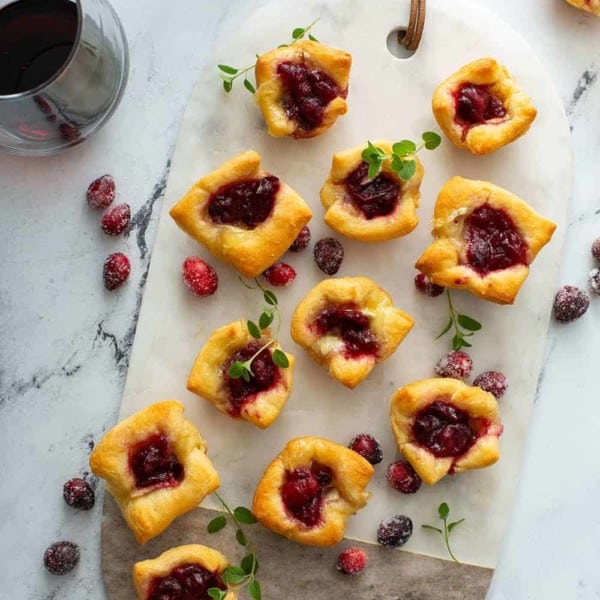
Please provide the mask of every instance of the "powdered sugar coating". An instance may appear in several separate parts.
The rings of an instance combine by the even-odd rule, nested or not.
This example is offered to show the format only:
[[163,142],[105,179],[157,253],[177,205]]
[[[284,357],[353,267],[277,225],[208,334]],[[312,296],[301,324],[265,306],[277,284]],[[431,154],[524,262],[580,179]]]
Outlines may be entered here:
[[473,385],[478,387],[487,392],[492,394],[497,400],[505,394],[508,387],[507,379],[504,374],[498,371],[486,371],[477,376],[473,381]]
[[366,567],[368,560],[366,552],[358,547],[351,547],[341,552],[338,557],[336,569],[346,575],[355,575],[362,571]]
[[200,257],[189,257],[184,260],[182,271],[182,278],[187,287],[194,295],[202,297],[210,296],[215,293],[218,287],[218,277],[215,269]]
[[344,250],[342,244],[333,238],[323,238],[316,243],[314,249],[314,255],[315,261],[320,270],[329,275],[333,275],[337,273],[342,263],[344,256]]
[[600,295],[600,268],[595,268],[590,271],[588,281],[590,289],[595,295]]
[[413,524],[411,519],[404,515],[397,515],[384,519],[380,524],[377,531],[377,542],[387,547],[397,548],[403,546],[411,536],[413,531]]
[[103,215],[100,222],[101,228],[107,235],[116,236],[121,234],[126,228],[130,222],[131,214],[130,208],[128,204],[124,203],[113,207],[106,211]]
[[289,264],[282,262],[278,262],[269,267],[263,274],[266,280],[273,286],[280,287],[289,285],[296,277],[296,271]]
[[583,290],[574,286],[567,285],[560,288],[556,294],[554,304],[554,315],[557,321],[565,323],[574,321],[582,316],[589,309],[590,298],[588,294]]
[[591,251],[592,255],[596,260],[600,261],[600,238],[597,238],[593,243],[591,247]]
[[112,176],[107,173],[91,182],[87,190],[86,195],[87,202],[90,207],[95,209],[106,208],[114,201],[116,194],[116,189],[115,182]]
[[448,353],[441,357],[435,367],[436,374],[442,377],[449,377],[459,379],[466,379],[470,374],[473,367],[473,362],[469,355],[465,351],[456,350]]
[[127,256],[122,253],[114,253],[108,256],[104,264],[103,271],[104,286],[107,290],[111,291],[121,286],[127,279],[130,273],[130,262]]
[[292,244],[289,248],[289,251],[294,252],[299,252],[305,249],[309,245],[311,238],[311,234],[310,230],[308,226],[304,226]]
[[46,549],[43,560],[46,568],[49,572],[55,575],[63,575],[73,570],[79,561],[80,555],[79,547],[74,543],[67,541],[60,541],[53,544]]

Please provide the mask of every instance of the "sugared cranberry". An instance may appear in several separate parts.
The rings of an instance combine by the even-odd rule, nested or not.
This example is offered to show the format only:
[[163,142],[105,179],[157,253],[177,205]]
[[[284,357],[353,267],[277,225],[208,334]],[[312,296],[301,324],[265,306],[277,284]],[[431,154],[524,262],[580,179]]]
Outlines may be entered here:
[[593,243],[591,247],[591,251],[592,255],[596,260],[600,261],[600,238],[597,238]]
[[166,577],[155,578],[150,585],[148,600],[211,600],[207,592],[209,588],[217,588],[222,590],[226,588],[219,573],[210,571],[198,564],[192,563],[186,563],[175,567]]
[[344,250],[342,244],[338,241],[332,238],[323,238],[316,243],[314,249],[314,257],[317,265],[322,271],[328,275],[333,275],[337,273],[342,263],[344,256]]
[[122,253],[113,253],[108,256],[103,267],[103,275],[104,285],[107,290],[111,291],[121,286],[127,279],[130,273],[130,262],[126,255]]
[[413,524],[411,519],[404,515],[397,515],[384,519],[380,524],[377,531],[377,541],[381,544],[388,547],[397,548],[403,546],[411,536],[413,531]]
[[259,179],[253,179],[241,181],[223,186],[209,198],[208,207],[208,214],[212,221],[219,224],[225,224],[252,229],[267,219],[272,211],[276,195],[280,187],[280,181],[276,176],[268,175]]
[[594,294],[600,295],[600,269],[596,268],[591,270],[589,276],[588,280],[589,286],[591,290]]
[[345,97],[345,93],[339,90],[334,80],[321,70],[305,62],[295,63],[286,61],[279,64],[276,71],[282,82],[284,91],[282,101],[283,108],[288,118],[297,122],[300,128],[307,131],[314,129],[322,124],[325,107],[337,96]]
[[382,449],[380,444],[373,436],[366,434],[359,434],[353,438],[349,445],[350,449],[356,452],[373,465],[380,463],[383,458]]
[[354,206],[362,212],[365,218],[369,220],[381,216],[386,216],[393,212],[397,205],[400,189],[400,185],[391,177],[387,174],[382,172],[372,179],[368,179],[368,164],[363,161],[358,167],[347,176],[344,182],[349,197]]
[[93,209],[106,208],[114,201],[116,194],[116,189],[115,182],[112,176],[108,174],[106,174],[94,180],[89,186],[86,193],[87,204]]
[[554,315],[557,321],[565,323],[573,321],[581,317],[588,309],[590,301],[589,295],[585,291],[574,286],[567,285],[560,288],[555,296],[554,305]]
[[100,222],[100,225],[102,229],[107,235],[116,236],[121,234],[126,228],[130,221],[131,215],[129,204],[123,203],[107,210],[103,215]]
[[468,263],[475,271],[484,276],[493,271],[504,269],[520,264],[527,265],[527,245],[507,212],[501,209],[492,208],[489,204],[484,204],[473,211],[465,220],[465,237],[467,244],[467,257]]
[[434,283],[423,273],[420,273],[415,276],[414,281],[416,289],[425,295],[429,297],[436,297],[440,295],[444,292],[444,288]]
[[358,547],[352,547],[343,551],[339,554],[336,566],[337,570],[347,575],[355,575],[361,572],[366,567],[368,560],[366,552]]
[[489,120],[502,118],[506,115],[506,111],[501,100],[496,96],[492,94],[488,86],[471,84],[470,83],[462,86],[456,95],[456,113],[460,120],[464,121],[467,125],[474,125],[482,123]]
[[452,351],[441,357],[435,367],[436,374],[442,377],[449,377],[463,380],[468,377],[472,371],[473,365],[472,359],[470,357],[466,352],[458,350],[456,351]]
[[417,416],[413,426],[413,434],[416,441],[426,447],[437,457],[461,456],[472,446],[476,439],[476,435],[469,423],[469,415],[464,411],[455,407],[447,402],[438,400],[421,411]]
[[89,510],[93,508],[95,501],[94,492],[88,482],[81,478],[73,478],[65,483],[63,487],[63,496],[65,501],[70,507],[82,510]]
[[201,258],[193,256],[185,259],[182,269],[182,278],[185,284],[194,295],[202,297],[210,296],[216,292],[218,285],[218,277],[214,268]]
[[130,451],[129,464],[138,488],[156,487],[161,488],[177,486],[183,480],[184,470],[172,449],[168,439],[164,434],[156,434],[138,444]]
[[289,264],[282,262],[277,262],[262,273],[266,280],[272,285],[278,287],[289,285],[296,277],[296,271]]
[[63,575],[73,570],[78,563],[80,558],[80,554],[79,547],[74,543],[67,541],[59,541],[49,546],[45,551],[43,559],[46,569],[51,573],[55,575]]
[[386,477],[389,484],[395,489],[404,494],[414,494],[421,488],[422,480],[412,467],[408,462],[399,461],[389,464]]
[[290,247],[288,251],[294,252],[298,252],[303,250],[309,245],[311,238],[311,233],[309,227],[305,225],[302,229]]
[[473,385],[478,387],[491,394],[497,399],[501,398],[505,393],[508,387],[508,383],[504,374],[498,371],[486,371],[477,376],[473,381]]

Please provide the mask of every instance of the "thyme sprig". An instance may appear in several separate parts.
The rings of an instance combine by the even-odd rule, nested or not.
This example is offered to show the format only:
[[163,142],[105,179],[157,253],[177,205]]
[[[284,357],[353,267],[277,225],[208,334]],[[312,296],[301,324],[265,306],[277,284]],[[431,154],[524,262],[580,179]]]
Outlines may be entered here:
[[473,336],[474,332],[478,331],[482,329],[482,324],[472,317],[464,314],[459,314],[455,309],[452,302],[450,291],[446,288],[449,312],[449,322],[435,339],[438,339],[454,328],[454,334],[452,340],[452,346],[453,350],[459,350],[464,347],[472,347],[472,344],[464,338]]
[[423,523],[422,528],[434,531],[440,534],[442,537],[446,546],[448,553],[454,562],[461,564],[460,562],[453,553],[450,544],[450,535],[457,525],[465,521],[465,517],[453,522],[448,523],[449,514],[450,512],[449,505],[445,502],[444,502],[438,506],[438,515],[443,523],[443,529]]
[[[256,67],[256,61],[247,67],[238,68],[224,64],[218,64],[217,66],[220,71],[220,75],[223,83],[224,90],[228,93],[232,90],[235,80],[243,76],[243,85],[246,90],[253,94],[256,92],[255,85],[248,78],[247,73]],[[310,32],[313,27],[319,20],[319,17],[307,26],[294,28],[291,33],[292,40],[286,44],[280,44],[278,48],[292,46],[298,41],[302,39],[308,34],[308,38],[312,41],[318,42],[317,38]],[[256,60],[260,56],[256,54]]]

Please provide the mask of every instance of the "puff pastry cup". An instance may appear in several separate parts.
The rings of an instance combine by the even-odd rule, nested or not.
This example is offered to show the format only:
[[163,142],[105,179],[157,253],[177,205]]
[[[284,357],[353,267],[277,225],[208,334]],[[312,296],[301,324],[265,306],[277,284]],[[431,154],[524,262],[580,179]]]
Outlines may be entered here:
[[257,87],[255,99],[264,116],[269,134],[275,137],[291,136],[295,138],[307,138],[318,136],[332,126],[338,117],[346,113],[347,109],[346,99],[352,58],[350,54],[342,50],[332,48],[315,41],[302,40],[291,45],[274,49],[262,55],[257,59],[255,73]]
[[232,265],[244,276],[250,278],[256,277],[283,255],[312,216],[312,212],[302,198],[284,182],[260,168],[261,157],[254,151],[247,151],[229,160],[194,184],[170,211],[170,215],[181,229],[204,246],[214,255]]
[[[324,220],[331,228],[345,236],[367,242],[374,242],[387,240],[405,235],[412,231],[418,224],[417,209],[420,197],[420,186],[424,172],[421,162],[414,156],[417,167],[415,174],[407,181],[403,181],[390,167],[390,159],[384,162],[380,173],[372,180],[367,179],[368,165],[362,158],[362,153],[366,146],[362,145],[355,148],[334,154],[330,174],[320,193],[321,201],[326,210]],[[385,151],[389,156],[392,152],[392,142],[381,140],[372,142]]]
[[374,472],[372,465],[356,452],[326,439],[315,437],[303,437],[290,440],[281,452],[267,468],[255,491],[252,509],[254,515],[265,527],[298,543],[315,546],[331,546],[343,539],[347,518],[365,506],[371,495],[365,490]]
[[[217,587],[225,591],[226,587],[221,580],[221,574],[225,568],[229,566],[229,561],[219,552],[207,546],[194,544],[176,547],[166,551],[156,558],[135,563],[133,570],[133,581],[139,600],[153,600],[157,598],[162,598],[161,592],[173,592],[173,588],[178,589],[178,585],[185,591],[191,593],[190,597],[199,598],[205,597],[202,593],[204,588]],[[237,600],[237,592],[232,590],[227,593],[224,600]]]
[[570,4],[575,7],[581,10],[600,16],[600,0],[565,0]]
[[542,247],[550,241],[556,225],[538,214],[524,201],[508,191],[487,182],[454,177],[445,183],[438,196],[434,210],[432,235],[435,239],[418,260],[415,266],[435,283],[444,287],[465,289],[483,299],[502,304],[512,304],[519,290],[529,273],[529,267]]
[[450,378],[432,378],[414,382],[397,390],[392,399],[390,412],[392,429],[399,449],[425,483],[434,484],[447,475],[489,466],[499,459],[499,437],[503,430],[499,415],[498,405],[494,396],[477,387],[472,387],[459,380]]
[[411,316],[393,305],[391,296],[374,282],[367,277],[345,277],[325,280],[314,287],[298,305],[292,317],[291,335],[295,342],[302,346],[317,363],[326,366],[330,375],[348,387],[353,388],[366,378],[376,364],[393,354],[415,323]]
[[95,448],[90,457],[90,466],[95,475],[105,479],[106,487],[118,504],[127,523],[140,543],[144,543],[164,531],[175,518],[193,509],[208,495],[219,487],[219,476],[206,454],[207,446],[195,426],[183,418],[184,406],[176,401],[164,401],[152,405],[128,417],[109,430]]
[[436,88],[432,100],[433,113],[440,127],[455,146],[466,149],[476,155],[488,154],[515,140],[526,133],[536,116],[537,111],[529,97],[523,93],[507,69],[492,58],[482,58],[464,66],[444,81]]
[[[264,330],[265,337],[260,340],[254,339],[249,333],[246,321],[242,319],[224,326],[214,331],[198,354],[188,378],[187,389],[211,402],[218,410],[235,418],[241,418],[263,429],[271,425],[278,416],[291,392],[295,358],[292,354],[285,353],[289,363],[288,368],[279,368],[273,361],[271,357],[275,349],[282,350],[278,343],[274,342],[253,361],[252,366],[255,376],[248,383],[241,379],[231,379],[227,373],[230,364],[235,360],[245,361],[269,341],[270,330]],[[237,356],[240,351],[245,354]]]

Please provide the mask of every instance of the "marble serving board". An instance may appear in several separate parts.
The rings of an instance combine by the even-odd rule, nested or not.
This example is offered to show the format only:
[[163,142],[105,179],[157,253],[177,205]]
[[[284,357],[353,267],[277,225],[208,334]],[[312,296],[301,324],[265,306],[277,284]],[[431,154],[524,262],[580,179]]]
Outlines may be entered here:
[[[458,569],[480,582],[474,589],[485,590],[499,554],[522,459],[527,424],[536,389],[564,234],[572,174],[569,127],[551,81],[524,40],[498,18],[471,0],[429,1],[424,38],[416,54],[405,60],[390,55],[385,42],[392,30],[407,23],[409,0],[381,0],[375,9],[363,0],[309,0],[300,4],[287,0],[268,3],[236,29],[223,30],[186,110],[172,165],[121,408],[121,418],[160,399],[175,398],[185,403],[186,413],[209,442],[209,454],[221,476],[221,492],[232,505],[250,505],[254,488],[267,464],[291,437],[317,434],[346,445],[355,432],[371,432],[381,441],[385,457],[369,486],[374,495],[367,507],[349,521],[346,536],[372,545],[378,523],[386,515],[401,513],[411,516],[416,530],[402,553],[370,547],[373,575],[354,580],[355,598],[393,598],[400,592],[422,598],[472,596],[454,594],[433,575],[442,567],[450,583]],[[416,139],[423,130],[438,130],[429,105],[434,86],[464,63],[489,54],[508,66],[539,109],[537,119],[526,137],[487,157],[473,157],[444,141],[440,148],[421,157],[425,168],[418,228],[405,238],[378,244],[364,244],[344,239],[345,259],[338,275],[368,275],[392,294],[396,305],[413,315],[417,324],[397,352],[352,392],[333,380],[292,342],[285,326],[280,337],[282,346],[296,355],[295,388],[279,419],[265,432],[221,414],[208,403],[186,391],[185,382],[195,356],[213,329],[240,317],[256,318],[261,310],[261,295],[242,287],[234,270],[220,263],[178,229],[167,212],[195,180],[239,152],[253,147],[263,156],[263,166],[294,187],[313,208],[313,241],[331,233],[323,222],[318,192],[328,173],[333,153],[371,139]],[[385,482],[385,466],[397,457],[388,417],[390,396],[398,386],[433,374],[433,365],[449,347],[449,338],[434,339],[448,319],[444,296],[430,301],[413,290],[414,263],[430,240],[430,220],[438,190],[453,174],[489,180],[518,194],[559,226],[551,243],[542,251],[513,306],[497,306],[456,291],[453,295],[457,308],[485,324],[472,340],[475,373],[496,368],[506,372],[511,388],[500,404],[504,427],[500,461],[492,467],[447,478],[413,496],[401,496]],[[251,96],[239,85],[227,96],[220,87],[215,65],[250,63],[255,55],[282,43],[291,29],[318,18],[314,33],[322,42],[351,51],[353,58],[348,113],[325,135],[308,141],[269,138]],[[178,520],[157,541],[140,548],[108,502],[103,529],[103,566],[111,598],[133,598],[133,590],[112,591],[127,584],[120,576],[137,560],[155,555],[172,543],[207,543],[231,551],[223,537],[211,538],[202,526],[205,508]],[[261,551],[272,566],[261,575],[284,597],[294,597],[296,577],[290,577],[286,560],[306,571],[331,572],[336,551],[308,550],[262,532],[255,534],[266,543]],[[218,268],[219,291],[209,299],[193,298],[180,282],[181,262],[189,255],[202,255]],[[278,291],[285,325],[299,300],[324,276],[314,265],[311,251],[284,257],[299,273],[294,284]],[[423,523],[435,523],[438,504],[448,501],[454,518],[467,518],[453,536],[454,553],[471,568],[450,563],[440,538],[420,528]],[[377,568],[405,574],[410,563],[419,575],[389,579]],[[514,336],[526,341],[526,351],[515,351]],[[208,497],[203,506],[217,509],[217,503]],[[323,591],[311,597],[337,597]]]

